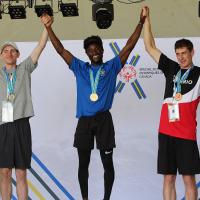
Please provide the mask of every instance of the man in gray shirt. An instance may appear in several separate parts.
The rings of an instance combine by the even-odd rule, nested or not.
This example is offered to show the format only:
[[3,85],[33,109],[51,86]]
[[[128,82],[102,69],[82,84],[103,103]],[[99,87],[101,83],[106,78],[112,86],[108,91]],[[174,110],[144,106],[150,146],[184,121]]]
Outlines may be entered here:
[[0,51],[1,57],[4,63],[4,66],[0,68],[0,184],[2,200],[10,200],[12,195],[12,168],[15,168],[17,187],[17,195],[19,200],[27,200],[28,198],[27,169],[30,168],[31,158],[32,152],[31,131],[29,122],[29,118],[34,115],[31,97],[31,74],[37,66],[37,62],[41,53],[46,45],[48,38],[47,30],[45,29],[42,34],[41,38],[37,45],[29,56],[24,61],[17,65],[17,59],[19,58],[20,54],[19,50],[15,43],[11,42],[5,42],[1,47]]

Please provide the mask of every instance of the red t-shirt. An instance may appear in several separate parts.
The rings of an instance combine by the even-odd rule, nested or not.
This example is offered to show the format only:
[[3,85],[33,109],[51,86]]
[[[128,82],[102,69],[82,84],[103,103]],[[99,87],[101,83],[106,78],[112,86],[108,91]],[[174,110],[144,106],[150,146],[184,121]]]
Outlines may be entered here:
[[[196,118],[196,113],[197,109],[200,99],[200,68],[196,66],[191,70],[187,78],[181,85],[181,90],[182,98],[179,102],[178,100],[179,108],[180,120],[173,122],[169,122],[168,111],[168,103],[172,103],[173,98],[173,94],[174,82],[176,75],[180,69],[179,64],[172,60],[168,58],[163,54],[161,55],[158,66],[159,69],[162,70],[165,76],[166,80],[164,99],[161,112],[160,120],[159,133],[168,135],[174,137],[191,140],[196,140],[196,129],[197,125]],[[186,69],[181,69],[181,75],[185,74]]]

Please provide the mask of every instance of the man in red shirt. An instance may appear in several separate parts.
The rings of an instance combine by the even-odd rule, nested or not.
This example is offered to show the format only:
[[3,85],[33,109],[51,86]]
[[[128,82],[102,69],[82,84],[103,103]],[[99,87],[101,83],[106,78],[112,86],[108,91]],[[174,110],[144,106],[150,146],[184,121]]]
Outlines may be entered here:
[[158,173],[164,175],[163,194],[163,200],[176,200],[176,194],[175,183],[177,171],[182,175],[185,188],[185,196],[186,200],[197,200],[198,196],[196,187],[195,174],[200,174],[200,163],[199,152],[196,139],[196,129],[197,125],[196,118],[196,112],[200,99],[200,68],[193,64],[192,60],[194,53],[193,45],[191,41],[186,39],[181,39],[175,42],[175,51],[178,63],[170,59],[165,55],[156,47],[152,32],[151,31],[151,27],[148,7],[146,7],[147,16],[144,25],[144,42],[146,50],[149,54],[158,64],[158,68],[163,72],[166,79],[165,93],[161,113],[159,131],[158,167]]

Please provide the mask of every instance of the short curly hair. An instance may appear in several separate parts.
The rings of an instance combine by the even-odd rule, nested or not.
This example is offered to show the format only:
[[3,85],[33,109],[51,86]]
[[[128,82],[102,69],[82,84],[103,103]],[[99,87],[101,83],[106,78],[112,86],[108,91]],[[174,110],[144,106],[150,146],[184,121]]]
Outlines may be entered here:
[[87,37],[84,41],[84,49],[87,50],[87,49],[89,46],[89,45],[93,44],[97,44],[99,46],[103,49],[103,44],[102,39],[98,36],[89,36],[91,37]]

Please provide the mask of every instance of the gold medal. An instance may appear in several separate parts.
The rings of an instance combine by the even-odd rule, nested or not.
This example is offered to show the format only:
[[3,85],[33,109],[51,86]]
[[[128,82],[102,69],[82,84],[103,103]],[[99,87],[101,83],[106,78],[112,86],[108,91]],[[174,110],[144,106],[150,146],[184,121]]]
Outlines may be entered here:
[[8,101],[13,102],[15,98],[15,95],[13,94],[9,94],[8,97]]
[[180,93],[176,93],[175,95],[175,99],[176,101],[180,101],[182,98],[182,94]]
[[98,100],[98,95],[96,93],[92,93],[90,96],[90,100],[95,102],[96,101]]

